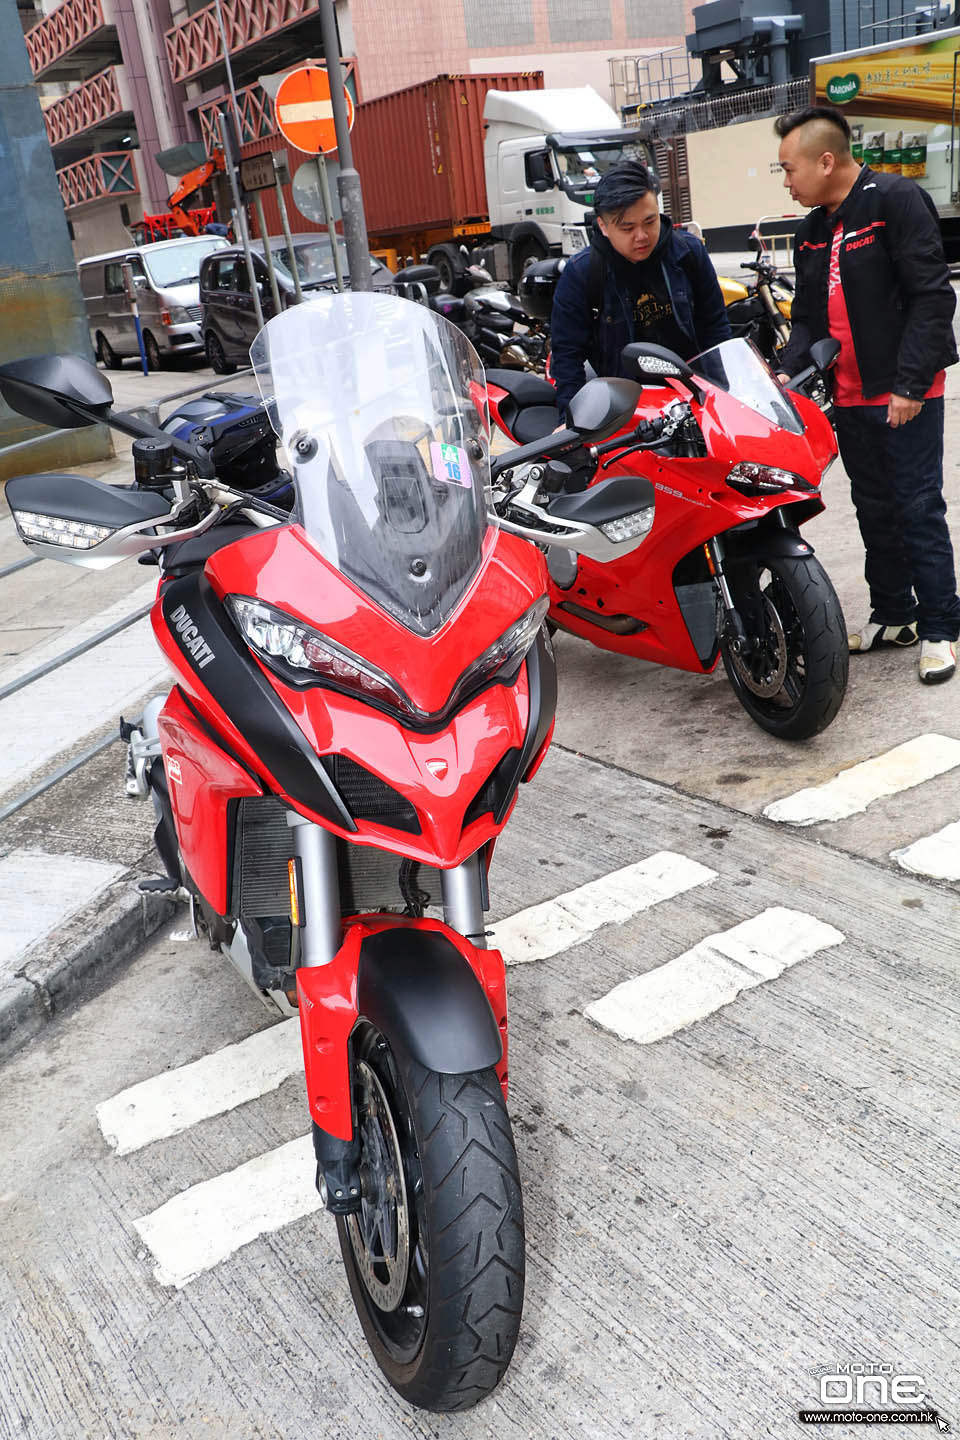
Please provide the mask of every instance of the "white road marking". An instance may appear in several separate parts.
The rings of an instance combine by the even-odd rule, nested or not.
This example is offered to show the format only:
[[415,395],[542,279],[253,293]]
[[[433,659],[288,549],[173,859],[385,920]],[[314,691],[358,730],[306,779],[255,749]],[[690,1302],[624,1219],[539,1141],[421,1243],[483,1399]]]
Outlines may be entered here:
[[216,1266],[250,1241],[324,1208],[315,1186],[316,1165],[312,1136],[307,1134],[255,1158],[234,1169],[181,1191],[158,1209],[134,1221],[135,1227],[155,1258],[154,1276],[161,1285],[181,1288],[202,1273]]
[[[300,1069],[302,1063],[299,1024],[295,1017],[197,1060],[134,1085],[101,1103],[96,1111],[102,1134],[118,1154],[127,1154],[257,1098],[275,1088]],[[592,882],[549,902],[529,908],[494,926],[493,943],[505,947],[508,964],[543,959],[585,939],[605,923],[619,923],[661,901],[717,878],[716,872],[677,854],[663,852]]]
[[960,740],[936,734],[926,734],[914,738],[880,755],[841,772],[825,784],[804,789],[766,806],[762,812],[768,819],[800,826],[840,820],[864,811],[877,800],[914,787],[960,765]]
[[717,878],[716,872],[684,856],[670,852],[659,852],[645,860],[611,873],[552,900],[528,908],[494,925],[490,944],[503,952],[505,961],[509,965],[547,959],[581,942],[607,923],[622,923],[650,907]]
[[294,102],[285,104],[279,107],[280,118],[284,123],[289,124],[333,120],[333,106],[331,100],[310,100],[303,102]]
[[711,935],[681,955],[651,971],[619,985],[584,1010],[587,1017],[625,1039],[644,1044],[659,1040],[709,1015],[732,1001],[742,991],[779,976],[784,970],[826,948],[843,943],[843,933],[807,914],[774,906],[724,932]]
[[123,867],[69,855],[54,855],[17,849],[0,859],[0,973],[11,972],[24,952],[56,928],[124,873]]
[[902,868],[912,873],[924,875],[933,878],[951,880],[960,880],[960,820],[947,825],[940,830],[909,845],[892,851],[890,856]]
[[278,1023],[241,1041],[171,1071],[165,1072],[128,1088],[97,1106],[96,1113],[104,1138],[121,1156],[179,1132],[274,1090],[301,1067],[302,1055],[299,1020],[295,1018]]

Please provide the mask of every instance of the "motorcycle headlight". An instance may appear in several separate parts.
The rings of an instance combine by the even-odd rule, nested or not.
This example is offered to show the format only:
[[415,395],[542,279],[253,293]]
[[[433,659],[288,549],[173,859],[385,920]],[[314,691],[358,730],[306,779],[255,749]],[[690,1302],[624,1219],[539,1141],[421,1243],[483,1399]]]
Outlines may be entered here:
[[395,681],[379,668],[338,646],[327,637],[286,613],[261,601],[239,596],[229,596],[225,602],[237,626],[250,648],[285,681],[296,683],[310,677],[329,682],[338,687],[388,706],[417,721],[428,718]]
[[458,699],[470,691],[478,688],[514,660],[519,663],[533,644],[549,608],[549,599],[545,596],[539,600],[517,621],[511,626],[476,660],[462,673],[453,690],[448,706],[453,707]]
[[741,462],[730,470],[726,477],[726,483],[743,493],[749,495],[773,494],[790,489],[808,490],[816,488],[801,476],[777,467],[748,462]]
[[534,640],[550,603],[544,596],[465,670],[458,680],[443,710],[434,715],[419,708],[393,678],[365,659],[360,658],[296,618],[264,602],[233,594],[225,599],[229,611],[249,647],[286,682],[296,684],[312,678],[380,704],[417,723],[429,722],[453,709],[463,696],[485,683],[512,660],[522,658]]

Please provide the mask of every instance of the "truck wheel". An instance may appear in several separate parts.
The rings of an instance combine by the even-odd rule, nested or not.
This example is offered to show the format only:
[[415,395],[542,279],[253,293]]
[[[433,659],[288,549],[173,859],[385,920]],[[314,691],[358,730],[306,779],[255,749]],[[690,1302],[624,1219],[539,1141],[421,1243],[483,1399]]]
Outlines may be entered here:
[[440,277],[440,293],[451,294],[457,293],[457,285],[462,273],[461,257],[453,246],[443,245],[434,248],[428,253],[427,262],[436,268]]
[[528,265],[548,258],[548,251],[542,242],[533,237],[518,242],[513,251],[513,262],[514,290],[518,286],[520,279]]

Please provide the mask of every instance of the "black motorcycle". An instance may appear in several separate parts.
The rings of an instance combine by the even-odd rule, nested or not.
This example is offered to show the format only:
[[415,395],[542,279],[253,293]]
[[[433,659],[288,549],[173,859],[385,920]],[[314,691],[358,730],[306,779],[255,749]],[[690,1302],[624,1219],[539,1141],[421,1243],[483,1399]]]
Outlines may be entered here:
[[434,266],[424,264],[405,267],[394,278],[395,288],[400,295],[424,304],[457,326],[470,340],[486,367],[514,369],[542,373],[545,368],[548,350],[545,328],[527,315],[518,298],[496,284],[488,271],[480,265],[469,265],[464,272],[461,283],[467,287],[462,297],[440,292],[441,275]]

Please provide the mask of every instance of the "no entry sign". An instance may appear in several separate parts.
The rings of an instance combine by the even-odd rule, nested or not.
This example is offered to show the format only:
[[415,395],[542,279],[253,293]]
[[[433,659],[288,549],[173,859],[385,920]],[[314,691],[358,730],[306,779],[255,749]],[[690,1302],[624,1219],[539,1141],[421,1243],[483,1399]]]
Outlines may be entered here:
[[[329,76],[326,69],[318,66],[306,66],[293,71],[284,78],[277,92],[275,102],[277,126],[286,141],[295,148],[307,154],[331,153],[337,149]],[[344,88],[349,128],[353,127],[354,109],[349,92]]]

